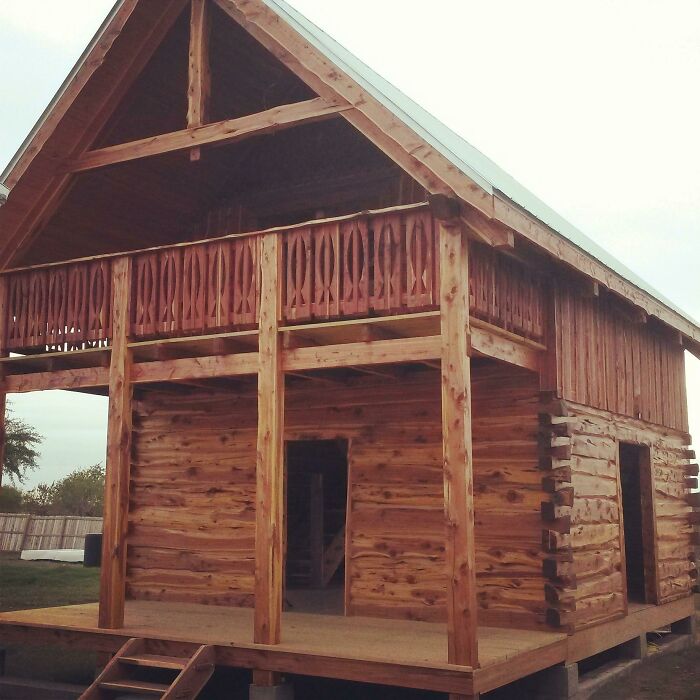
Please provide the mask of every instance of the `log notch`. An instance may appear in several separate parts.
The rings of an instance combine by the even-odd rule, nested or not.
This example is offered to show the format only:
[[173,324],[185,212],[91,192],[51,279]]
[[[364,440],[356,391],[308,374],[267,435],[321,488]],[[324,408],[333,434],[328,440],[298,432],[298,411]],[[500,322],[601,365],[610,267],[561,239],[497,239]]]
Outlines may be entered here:
[[545,473],[542,480],[543,491],[549,495],[549,499],[541,503],[543,526],[542,546],[545,553],[543,561],[543,573],[548,580],[545,584],[545,596],[547,603],[546,619],[549,624],[560,628],[571,629],[574,624],[576,580],[571,542],[571,513],[574,500],[574,490],[571,484],[571,419],[565,402],[549,392],[543,392],[541,396],[539,447],[540,455],[539,466]]
[[129,306],[131,281],[131,258],[123,257],[114,261],[112,269],[112,285],[113,293],[111,355],[109,381],[109,401],[103,529],[103,539],[99,610],[99,626],[105,628],[118,628],[123,626],[124,614],[126,570],[126,539],[128,524],[129,488],[131,455],[132,413],[131,359],[128,347],[128,339],[130,320]]
[[[261,292],[259,318],[258,424],[256,471],[256,536],[254,642],[265,644],[280,644],[281,630],[283,562],[284,446],[284,377],[281,360],[282,348],[278,326],[280,314],[280,298],[278,281],[279,259],[279,238],[274,232],[263,236],[261,242]],[[271,685],[275,683],[274,674],[262,670],[254,674],[254,684],[259,685]]]
[[445,520],[447,524],[446,535],[448,659],[450,663],[474,667],[478,667],[476,574],[474,529],[470,359],[468,353],[469,317],[468,308],[468,247],[459,225],[452,219],[438,221],[440,248],[440,292],[443,467]]
[[[208,0],[192,0],[191,5],[188,80],[188,99],[187,128],[202,126],[208,122],[210,91],[209,43],[210,23]],[[201,147],[195,147],[190,150],[190,161],[200,161]]]
[[[4,276],[0,276],[0,357],[7,357],[8,353],[6,349],[7,313],[7,278]],[[7,393],[4,386],[0,392],[0,488],[2,487],[2,483],[6,442],[6,401]],[[2,380],[4,385],[4,369],[0,368],[0,380]]]
[[[691,578],[693,581],[693,590],[696,594],[700,592],[700,582],[698,578],[698,570],[700,567],[700,505],[691,503],[692,510],[689,516],[691,527],[691,543],[692,549],[689,555],[693,566],[691,568]],[[699,468],[697,463],[690,463],[685,466],[685,481],[688,489],[698,489],[698,482]],[[695,459],[695,452],[692,450],[687,450],[687,459]]]

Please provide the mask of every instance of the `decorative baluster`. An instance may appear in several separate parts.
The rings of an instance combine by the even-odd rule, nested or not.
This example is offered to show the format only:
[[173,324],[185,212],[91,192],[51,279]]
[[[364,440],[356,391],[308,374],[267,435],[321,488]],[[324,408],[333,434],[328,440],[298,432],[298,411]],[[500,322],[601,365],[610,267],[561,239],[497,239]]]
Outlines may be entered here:
[[232,321],[230,317],[231,293],[230,275],[231,255],[231,241],[224,241],[217,245],[218,268],[217,289],[217,326],[228,329],[232,326]]
[[366,313],[369,307],[368,301],[369,283],[368,285],[369,252],[368,229],[366,220],[357,220],[347,222],[341,226],[341,236],[343,251],[342,309],[343,313],[349,315],[355,315]]
[[374,232],[373,278],[371,286],[372,290],[370,304],[371,309],[388,311],[400,308],[401,304],[401,263],[399,254],[401,235],[401,220],[397,214],[385,217],[376,217],[373,221],[372,227]]
[[312,305],[312,313],[315,318],[328,319],[340,315],[340,230],[337,224],[321,225],[314,230],[314,283]]
[[86,339],[90,341],[95,345],[99,345],[101,341],[105,341],[107,337],[107,328],[109,324],[111,287],[111,265],[109,260],[97,261],[91,263],[89,274],[89,288],[88,319]]

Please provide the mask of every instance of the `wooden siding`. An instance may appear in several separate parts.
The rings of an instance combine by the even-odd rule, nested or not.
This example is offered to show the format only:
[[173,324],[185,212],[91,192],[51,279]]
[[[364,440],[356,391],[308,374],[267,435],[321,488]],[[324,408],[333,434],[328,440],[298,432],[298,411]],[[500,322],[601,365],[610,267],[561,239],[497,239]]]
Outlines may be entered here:
[[566,435],[555,439],[561,459],[553,458],[549,466],[554,466],[551,479],[563,482],[564,488],[573,487],[571,506],[556,506],[560,532],[549,531],[545,542],[551,553],[544,569],[552,576],[547,590],[552,622],[577,630],[625,615],[627,610],[621,499],[619,480],[619,451],[620,441],[649,446],[654,497],[650,503],[643,500],[643,509],[653,512],[653,538],[645,543],[645,570],[651,565],[651,578],[655,579],[650,602],[664,603],[690,594],[694,566],[692,559],[690,508],[686,501],[688,490],[686,475],[689,435],[674,430],[650,426],[639,421],[568,402],[558,423]]
[[688,426],[685,381],[684,352],[678,335],[653,323],[634,320],[610,295],[584,296],[574,285],[561,281],[556,286],[557,337],[559,389],[565,399],[687,432]]
[[[426,371],[393,382],[374,378],[329,388],[310,382],[308,387],[288,387],[285,411],[287,439],[348,438],[350,442],[349,467],[350,510],[348,517],[347,607],[349,613],[428,620],[445,620],[445,580],[440,388],[438,372]],[[193,390],[187,397],[150,393],[136,402],[128,558],[128,597],[251,606],[254,585],[255,397]],[[475,363],[473,373],[475,501],[479,620],[532,628],[544,623],[544,599],[540,549],[540,475],[537,470],[537,377],[524,371]]]

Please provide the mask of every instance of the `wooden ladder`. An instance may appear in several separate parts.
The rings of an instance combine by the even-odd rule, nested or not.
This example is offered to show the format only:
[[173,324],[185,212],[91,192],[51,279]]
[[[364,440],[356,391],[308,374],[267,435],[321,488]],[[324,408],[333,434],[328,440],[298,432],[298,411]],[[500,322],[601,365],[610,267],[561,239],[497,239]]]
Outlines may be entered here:
[[215,670],[215,648],[207,645],[200,646],[191,656],[170,656],[155,652],[161,651],[144,639],[135,638],[129,640],[110,661],[91,686],[80,696],[80,700],[119,700],[119,698],[160,698],[164,700],[192,700],[197,697]]

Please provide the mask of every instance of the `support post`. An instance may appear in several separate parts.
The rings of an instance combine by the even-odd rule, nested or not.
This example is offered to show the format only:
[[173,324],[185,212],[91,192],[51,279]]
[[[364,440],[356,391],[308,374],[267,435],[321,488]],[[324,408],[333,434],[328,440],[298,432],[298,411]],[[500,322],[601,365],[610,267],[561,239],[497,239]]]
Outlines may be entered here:
[[459,225],[453,221],[438,221],[440,248],[440,285],[441,363],[444,498],[446,530],[448,662],[477,668],[478,662],[476,606],[476,584],[473,497],[471,416],[471,387],[469,349],[468,264],[468,247]]
[[559,289],[557,279],[552,276],[546,289],[545,308],[545,338],[546,350],[540,355],[540,390],[553,393],[557,396],[561,396],[562,382],[560,363],[562,355],[558,330],[558,326],[561,322],[560,313]]
[[259,321],[258,416],[256,479],[256,540],[254,642],[265,644],[279,644],[281,631],[283,554],[284,455],[284,377],[281,361],[281,340],[278,328],[280,301],[278,282],[279,250],[279,237],[274,233],[262,236],[260,253],[261,267],[261,291]]
[[[8,314],[7,289],[7,280],[6,276],[0,276],[0,357],[7,357],[6,341]],[[0,389],[0,488],[2,488],[2,484],[6,443],[6,403],[7,393],[4,389],[4,369],[0,369],[0,379],[3,383],[2,391]]]
[[[208,0],[191,0],[188,84],[188,99],[187,128],[201,126],[207,123],[210,92],[209,43],[210,26]],[[201,149],[198,145],[190,150],[190,161],[200,161]]]
[[112,271],[112,286],[113,290],[111,356],[110,365],[108,423],[103,529],[103,538],[99,609],[99,627],[115,629],[123,626],[124,620],[126,565],[126,538],[128,522],[129,488],[131,453],[132,411],[132,388],[130,379],[131,361],[128,345],[130,318],[129,308],[131,277],[131,258],[123,257],[114,261]]

